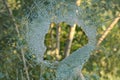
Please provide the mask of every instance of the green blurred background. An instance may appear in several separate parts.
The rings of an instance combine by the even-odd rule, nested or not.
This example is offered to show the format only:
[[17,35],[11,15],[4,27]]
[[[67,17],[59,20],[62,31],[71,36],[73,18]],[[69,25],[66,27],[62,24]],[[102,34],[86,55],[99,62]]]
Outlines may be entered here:
[[[30,80],[39,80],[40,76],[40,72],[41,70],[40,65],[35,62],[34,63],[35,55],[30,54],[29,55],[30,51],[28,48],[27,42],[25,40],[25,29],[24,22],[22,21],[25,16],[30,13],[30,8],[33,4],[35,0],[0,0],[0,80],[27,80],[25,73],[24,64],[22,59],[21,48],[24,50],[26,64],[28,68],[28,72],[30,77]],[[90,58],[86,64],[85,64],[83,69],[82,71],[84,76],[90,78],[90,80],[120,80],[120,20],[114,27],[96,50],[92,53]],[[107,28],[117,16],[120,12],[120,0],[77,0],[81,2],[79,2],[80,7],[81,7],[87,11],[87,14],[82,14],[85,16],[89,16],[86,18],[90,18],[89,17],[94,20],[92,21],[95,22],[97,28],[97,37],[99,41],[99,39]],[[56,29],[54,25],[51,30],[48,31],[47,36],[46,34],[45,44],[47,48],[45,55],[45,59],[52,61],[54,61],[58,57],[60,61],[64,58],[63,54],[65,46],[65,42],[67,38],[69,31],[69,24],[63,23],[61,23],[62,29],[60,39],[60,55],[56,56],[52,51],[54,51],[54,46],[56,42]],[[81,28],[77,26],[76,30],[71,49],[71,53],[76,50],[76,49],[85,45],[88,41],[86,36],[84,32]],[[46,80],[51,80],[50,77],[52,76],[51,73],[54,73],[49,70],[50,69],[45,69],[43,76],[46,77]],[[49,40],[53,40],[53,44],[51,47],[51,41]],[[51,39],[50,32],[52,30],[52,37]],[[8,6],[8,8],[7,8],[5,3],[3,2],[6,2]],[[68,0],[68,3],[72,1]],[[100,22],[96,22],[97,21],[101,21]]]

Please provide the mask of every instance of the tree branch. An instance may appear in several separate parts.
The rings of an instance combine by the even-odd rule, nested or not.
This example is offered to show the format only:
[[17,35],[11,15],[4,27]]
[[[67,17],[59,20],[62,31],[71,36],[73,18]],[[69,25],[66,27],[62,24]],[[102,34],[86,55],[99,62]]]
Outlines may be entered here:
[[101,37],[100,37],[98,41],[97,46],[99,46],[108,34],[118,22],[120,19],[120,13],[117,18],[114,19],[114,20],[110,25],[105,31]]
[[30,80],[28,70],[26,63],[26,62],[23,49],[21,49],[21,51],[23,62],[26,75],[27,79],[28,80]]
[[[60,39],[61,27],[59,23],[56,28],[56,57],[58,56],[60,52],[59,53],[60,49]],[[57,59],[58,59],[59,58],[57,58]]]
[[[14,26],[15,26],[15,27],[18,37],[20,37],[20,35],[19,30],[14,17],[11,9],[10,9],[8,4],[6,0],[3,0],[3,4],[4,4],[8,12],[9,16],[10,16]],[[28,80],[30,80],[28,71],[25,59],[24,51],[25,50],[21,49],[21,52],[24,66],[27,79]]]
[[73,27],[70,27],[70,29],[67,41],[66,42],[65,50],[64,51],[65,57],[69,56],[71,48],[72,42],[74,37],[76,26],[76,25],[75,23]]
[[20,36],[18,27],[15,21],[15,19],[13,15],[12,10],[10,9],[8,4],[6,0],[3,0],[3,4],[4,4],[8,12],[9,16],[10,16],[14,26],[15,26],[16,31],[18,35],[18,38]]

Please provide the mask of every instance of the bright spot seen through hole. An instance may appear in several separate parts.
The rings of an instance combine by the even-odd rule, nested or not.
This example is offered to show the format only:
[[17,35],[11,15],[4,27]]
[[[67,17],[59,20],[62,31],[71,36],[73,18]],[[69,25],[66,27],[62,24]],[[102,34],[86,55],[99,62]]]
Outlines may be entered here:
[[[61,59],[65,58],[65,49],[68,49],[65,47],[69,44],[68,42],[71,34],[69,34],[73,32],[70,32],[72,27],[74,26],[71,26],[68,24],[64,22],[62,22],[58,24],[57,24],[53,22],[53,23],[50,24],[48,32],[45,37],[45,41],[44,41],[46,48],[47,48],[45,53],[44,55],[44,59],[47,60],[53,60],[51,61],[59,60],[63,60]],[[88,39],[85,33],[81,28],[80,26],[76,25],[76,27],[74,31],[74,34],[72,42],[70,46],[71,46],[70,49],[70,54],[75,51],[79,48],[80,48],[88,43]],[[59,48],[59,50],[57,53],[56,50],[58,48]],[[58,25],[60,30],[61,31],[56,30],[58,29]],[[57,47],[57,45],[58,43],[60,45],[58,45],[59,47]],[[59,39],[59,40],[57,39],[58,37]]]

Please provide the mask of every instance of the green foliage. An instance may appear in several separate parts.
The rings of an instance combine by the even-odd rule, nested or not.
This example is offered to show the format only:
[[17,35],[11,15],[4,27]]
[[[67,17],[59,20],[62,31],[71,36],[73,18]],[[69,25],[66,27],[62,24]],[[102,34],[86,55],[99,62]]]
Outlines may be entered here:
[[[116,40],[120,38],[119,34],[118,36],[119,32],[119,28],[117,24],[115,27],[108,36],[103,42],[99,48],[100,49],[98,49],[92,53],[94,54],[91,55],[91,57],[87,63],[86,63],[84,67],[83,72],[85,72],[85,74],[90,74],[91,80],[93,79],[93,80],[97,80],[92,78],[92,76],[94,76],[94,74],[98,74],[96,75],[100,77],[100,80],[119,80],[119,75],[118,77],[120,69],[118,69],[120,65],[119,62],[119,56],[120,58],[119,49],[120,51],[119,46],[120,48],[119,42],[120,44],[119,40]],[[99,32],[101,32],[104,30],[102,29],[100,30],[99,28]]]
[[[12,20],[5,6],[1,0],[0,3],[0,80],[14,80],[18,79],[23,80],[27,80],[21,53],[21,48],[23,48],[25,53],[25,56],[27,64],[30,80],[38,80],[44,78],[42,79],[49,80],[54,79],[56,75],[55,70],[54,68],[50,68],[49,65],[47,65],[43,64],[42,66],[36,63],[35,61],[36,57],[34,53],[30,54],[31,53],[28,47],[29,47],[25,40],[25,31],[26,27],[24,25],[23,27],[24,21],[21,21],[21,17],[22,19],[26,14],[33,15],[31,13],[35,12],[33,17],[27,16],[31,19],[28,21],[32,21],[33,18],[36,18],[36,9],[30,9],[30,6],[34,4],[34,0],[7,0],[11,10],[12,10],[14,16],[16,21],[15,22],[19,27],[20,35],[22,36],[18,37],[14,24],[13,26],[13,24]],[[120,72],[120,65],[119,61],[120,57],[120,29],[120,21],[113,29],[111,32],[102,43],[98,49],[93,52],[90,58],[86,64],[85,64],[83,69],[82,71],[84,74],[84,76],[91,80],[120,80],[120,76],[119,78]],[[82,13],[82,16],[78,17],[84,19],[86,24],[93,25],[94,23],[98,29],[97,35],[98,37],[99,38],[107,27],[108,27],[112,20],[116,17],[120,10],[120,0],[82,0],[82,2],[79,7],[81,7],[86,10],[86,11]],[[88,43],[88,39],[84,31],[79,27],[77,27],[73,42],[72,44],[71,53],[79,48],[83,47],[84,45]],[[61,39],[61,43],[60,41],[61,46],[60,55],[61,59],[64,59],[63,55],[66,40],[68,35],[69,29],[70,24],[64,22],[62,25],[62,31],[60,39]],[[52,40],[49,31],[48,32],[46,36],[45,43],[47,47],[46,54],[44,55],[47,60],[51,61],[51,62],[56,60],[56,56],[54,55],[49,55],[48,56],[47,51],[51,50],[50,40]],[[53,46],[55,45],[55,41],[56,33],[55,34],[56,28],[54,27],[52,28],[53,32]],[[68,1],[70,0],[66,0],[69,2],[67,3],[75,1],[74,0]]]

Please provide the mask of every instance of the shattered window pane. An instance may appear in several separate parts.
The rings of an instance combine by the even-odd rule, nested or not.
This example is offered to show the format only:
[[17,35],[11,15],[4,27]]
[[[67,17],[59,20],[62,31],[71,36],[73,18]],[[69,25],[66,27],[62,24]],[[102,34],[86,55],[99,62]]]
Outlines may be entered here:
[[[89,41],[88,40],[88,44],[87,44],[81,48],[80,48],[72,53],[70,56],[62,60],[59,64],[56,71],[56,80],[73,80],[73,79],[76,75],[76,78],[79,70],[80,72],[84,64],[88,59],[90,56],[91,51],[95,48],[96,42],[96,28],[94,27],[94,23],[93,25],[89,24],[93,22],[91,22],[85,18],[84,10],[76,5],[73,1],[71,3],[64,0],[41,0],[43,1],[39,1],[35,2],[33,8],[36,9],[37,13],[37,18],[32,19],[32,21],[27,24],[28,29],[27,30],[26,37],[27,37],[26,39],[32,52],[32,53],[36,55],[36,60],[38,63],[43,62],[43,63],[45,62],[43,59],[43,58],[46,48],[44,44],[44,42],[45,36],[49,28],[51,22],[59,23],[64,21],[72,26],[74,24],[78,24],[83,30],[87,36]],[[31,10],[32,12],[32,9]]]

